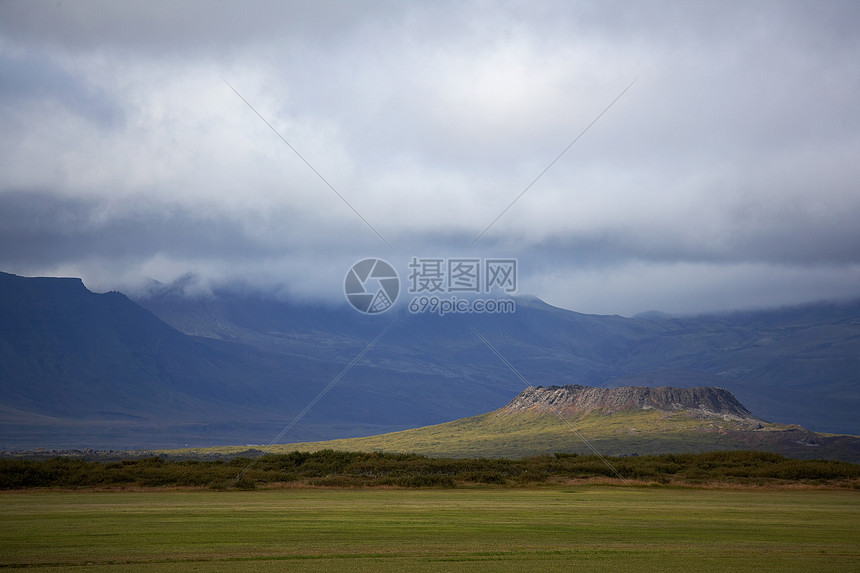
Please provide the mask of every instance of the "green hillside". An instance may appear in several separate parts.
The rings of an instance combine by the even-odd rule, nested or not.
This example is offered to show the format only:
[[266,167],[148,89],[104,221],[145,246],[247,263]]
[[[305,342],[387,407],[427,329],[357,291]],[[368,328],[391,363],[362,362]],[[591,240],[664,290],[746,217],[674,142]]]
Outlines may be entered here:
[[[593,411],[586,415],[564,420],[555,415],[530,412],[509,413],[501,409],[493,412],[436,425],[374,436],[314,442],[273,445],[266,450],[275,453],[322,450],[406,452],[438,457],[507,457],[516,458],[546,453],[566,452],[584,454],[593,453],[582,437],[599,453],[606,456],[641,455],[750,449],[773,452],[800,459],[824,458],[858,462],[860,458],[860,437],[815,434],[797,426],[766,423],[759,424],[698,418],[687,413],[670,413],[654,410],[625,411],[609,415]],[[240,451],[248,448],[215,448],[206,451],[225,453]]]

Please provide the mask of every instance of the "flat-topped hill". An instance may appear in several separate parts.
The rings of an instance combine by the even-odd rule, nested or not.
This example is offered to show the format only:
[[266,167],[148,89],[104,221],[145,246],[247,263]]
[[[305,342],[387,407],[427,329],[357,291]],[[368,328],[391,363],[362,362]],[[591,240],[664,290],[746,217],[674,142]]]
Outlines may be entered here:
[[685,411],[698,417],[743,421],[761,421],[727,390],[713,387],[680,388],[667,386],[657,388],[638,386],[630,386],[609,389],[576,385],[542,387],[538,386],[528,387],[502,410],[509,413],[529,411],[540,412],[554,412],[567,417],[589,413],[596,410],[603,414],[610,414],[631,410],[659,410],[669,412]]

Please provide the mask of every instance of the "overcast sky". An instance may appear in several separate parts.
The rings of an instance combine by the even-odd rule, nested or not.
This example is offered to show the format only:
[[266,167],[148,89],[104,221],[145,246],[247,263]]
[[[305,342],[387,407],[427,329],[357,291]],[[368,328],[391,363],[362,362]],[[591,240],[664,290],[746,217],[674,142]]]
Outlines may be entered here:
[[[652,309],[681,313],[772,306],[860,295],[860,3],[831,1],[421,2],[117,2],[3,0],[0,4],[0,270],[24,275],[81,276],[92,290],[133,290],[149,277],[166,283],[192,272],[200,289],[211,283],[241,281],[297,297],[343,301],[343,279],[351,263],[368,256],[384,257],[404,272],[410,257],[503,256],[519,259],[519,291],[580,312],[630,315]],[[598,115],[599,119],[487,230],[489,226]],[[302,156],[304,162],[248,104]]]

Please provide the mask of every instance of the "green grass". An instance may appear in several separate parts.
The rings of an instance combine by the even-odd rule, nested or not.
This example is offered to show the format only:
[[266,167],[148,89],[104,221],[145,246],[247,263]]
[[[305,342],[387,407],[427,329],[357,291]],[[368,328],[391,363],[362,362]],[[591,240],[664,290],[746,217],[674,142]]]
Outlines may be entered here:
[[[528,413],[509,415],[497,411],[445,423],[376,436],[274,445],[268,451],[282,453],[296,450],[309,451],[321,450],[411,452],[434,456],[459,457],[514,457],[559,452],[592,453],[587,445],[563,422],[553,415]],[[704,447],[712,449],[721,442],[716,434],[697,432],[702,422],[682,415],[669,416],[657,411],[618,412],[610,417],[594,413],[579,419],[571,420],[571,426],[583,435],[605,455],[616,455],[632,453],[638,448],[649,453],[674,453],[697,451]],[[228,453],[245,449],[238,447],[207,448],[201,452]],[[730,449],[743,444],[723,441],[721,449]]]
[[[512,414],[496,411],[440,424],[374,436],[301,443],[277,444],[266,449],[273,453],[330,449],[345,451],[376,451],[414,453],[437,457],[502,457],[515,458],[546,453],[566,452],[588,454],[593,452],[580,436],[585,437],[594,448],[606,456],[616,456],[634,453],[645,455],[755,449],[779,453],[790,457],[840,459],[857,462],[857,447],[831,446],[808,448],[780,438],[780,433],[793,426],[763,423],[763,429],[753,432],[749,423],[719,420],[702,420],[683,413],[669,413],[657,410],[619,412],[609,415],[593,412],[581,417],[569,419],[566,423],[553,414],[528,412]],[[233,453],[248,449],[240,447],[221,447],[192,450],[197,453]],[[182,450],[164,451],[173,454],[188,452]],[[755,436],[755,443],[748,442],[751,436]]]
[[521,489],[495,488],[444,490],[358,490],[304,489],[217,492],[209,491],[83,492],[38,491],[1,493],[0,502],[0,565],[46,571],[129,572],[170,571],[425,571],[730,571],[745,570],[800,571],[855,571],[860,557],[860,495],[856,491],[812,490],[724,490],[589,486]]

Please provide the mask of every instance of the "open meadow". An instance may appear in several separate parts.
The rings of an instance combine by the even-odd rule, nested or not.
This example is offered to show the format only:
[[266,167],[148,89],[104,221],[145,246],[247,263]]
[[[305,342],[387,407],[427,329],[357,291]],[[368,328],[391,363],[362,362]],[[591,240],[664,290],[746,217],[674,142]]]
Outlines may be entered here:
[[81,490],[75,491],[45,490],[7,491],[0,494],[0,567],[25,567],[41,571],[112,572],[191,571],[477,571],[731,571],[748,570],[842,572],[860,569],[860,493],[855,489],[771,488],[685,488],[582,484],[531,487],[478,487],[451,489],[360,489],[296,488],[238,491],[163,489],[116,491]]

